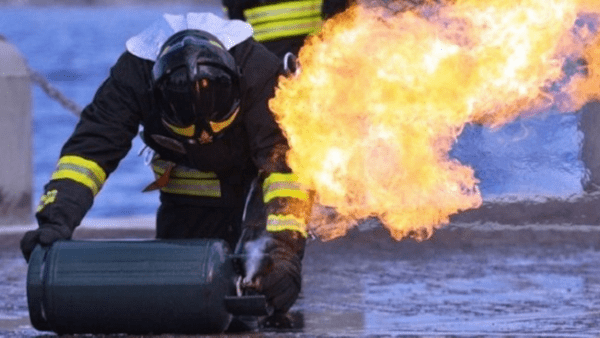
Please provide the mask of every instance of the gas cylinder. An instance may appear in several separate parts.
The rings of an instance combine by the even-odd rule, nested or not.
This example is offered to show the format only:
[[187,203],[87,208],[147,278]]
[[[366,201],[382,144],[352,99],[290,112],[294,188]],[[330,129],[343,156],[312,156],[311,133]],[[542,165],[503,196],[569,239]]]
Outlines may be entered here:
[[90,333],[104,334],[109,333],[153,334],[170,333],[217,333],[226,330],[232,318],[232,314],[227,308],[225,299],[236,299],[235,271],[228,244],[223,241],[211,239],[184,240],[99,241],[85,240],[68,240],[55,242],[51,247],[36,247],[30,258],[27,276],[27,295],[30,318],[33,326],[39,331],[53,331],[59,334]]

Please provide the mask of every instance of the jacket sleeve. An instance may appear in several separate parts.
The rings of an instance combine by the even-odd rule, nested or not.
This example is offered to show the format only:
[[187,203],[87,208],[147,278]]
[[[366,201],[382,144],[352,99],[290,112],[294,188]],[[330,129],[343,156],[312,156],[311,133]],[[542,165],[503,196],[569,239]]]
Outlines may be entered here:
[[62,148],[59,160],[50,180],[44,187],[44,193],[36,212],[38,224],[50,224],[67,225],[72,232],[92,206],[94,197],[100,190],[108,177],[116,168],[119,162],[127,153],[131,147],[131,142],[137,133],[141,117],[141,104],[148,90],[149,67],[148,63],[125,52],[111,69],[109,76],[98,89],[92,101],[83,111],[74,131]]
[[311,207],[311,201],[309,192],[299,184],[297,177],[288,166],[287,159],[288,143],[272,112],[268,106],[268,101],[273,97],[278,78],[282,71],[281,61],[273,54],[267,51],[265,47],[251,40],[252,44],[242,65],[242,69],[246,83],[244,107],[246,111],[244,122],[248,131],[254,161],[262,174],[262,180],[263,200],[265,204],[267,213],[266,228],[269,232],[282,232],[288,230],[299,232],[303,237],[307,237],[307,223]]

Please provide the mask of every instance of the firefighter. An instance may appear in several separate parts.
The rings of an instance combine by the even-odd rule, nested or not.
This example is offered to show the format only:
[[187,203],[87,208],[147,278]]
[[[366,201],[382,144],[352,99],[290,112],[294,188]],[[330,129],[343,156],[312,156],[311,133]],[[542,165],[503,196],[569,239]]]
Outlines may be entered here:
[[301,266],[307,233],[306,226],[311,204],[308,192],[300,187],[286,162],[288,144],[267,103],[274,94],[277,79],[283,68],[280,60],[263,46],[252,39],[252,29],[248,23],[236,20],[226,20],[210,13],[190,13],[183,15],[165,14],[161,20],[126,42],[126,49],[111,69],[108,77],[100,86],[90,104],[85,107],[73,132],[62,148],[56,168],[45,188],[36,215],[39,228],[25,233],[21,241],[21,250],[27,261],[36,245],[47,246],[58,240],[68,240],[92,205],[94,197],[131,147],[132,140],[143,127],[142,139],[153,151],[152,167],[157,179],[146,190],[160,189],[160,204],[156,218],[156,235],[157,239],[219,238],[228,242],[232,248],[238,244],[244,225],[251,229],[249,240],[268,238],[266,250],[272,259],[268,269],[262,270],[252,282],[257,291],[265,295],[275,314],[285,314],[296,300],[301,288]]
[[348,4],[348,0],[287,0],[282,1],[250,0],[222,0],[226,15],[231,19],[244,20],[251,24],[254,30],[254,38],[263,44],[281,59],[289,52],[297,56],[299,51],[308,35],[318,33],[322,25],[323,18],[327,19],[335,14],[344,10]]

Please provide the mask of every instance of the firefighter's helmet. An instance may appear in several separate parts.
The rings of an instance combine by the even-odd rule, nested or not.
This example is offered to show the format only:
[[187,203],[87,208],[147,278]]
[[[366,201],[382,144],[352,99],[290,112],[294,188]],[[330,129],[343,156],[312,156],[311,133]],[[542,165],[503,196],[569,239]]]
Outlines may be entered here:
[[168,38],[161,48],[156,62],[153,67],[152,73],[154,90],[157,100],[161,106],[163,122],[173,130],[185,136],[193,137],[202,130],[206,130],[212,133],[217,133],[229,125],[234,120],[240,105],[241,97],[240,80],[240,72],[233,57],[216,37],[204,31],[190,29],[179,32]]

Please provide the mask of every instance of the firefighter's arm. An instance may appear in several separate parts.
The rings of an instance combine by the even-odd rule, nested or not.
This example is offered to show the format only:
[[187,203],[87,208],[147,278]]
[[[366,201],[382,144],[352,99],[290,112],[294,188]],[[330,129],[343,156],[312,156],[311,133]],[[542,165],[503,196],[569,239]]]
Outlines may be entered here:
[[282,62],[276,56],[254,41],[247,41],[235,47],[233,53],[240,61],[245,78],[244,123],[249,136],[249,141],[255,163],[262,173],[261,184],[265,209],[267,246],[265,251],[270,257],[272,263],[257,273],[259,289],[276,312],[284,313],[292,306],[299,294],[301,285],[301,265],[307,233],[307,221],[311,207],[311,202],[308,191],[301,186],[287,164],[288,143],[280,127],[268,106],[268,102],[274,95],[278,77],[283,71]]
[[[60,158],[49,182],[45,188],[35,215],[40,228],[25,233],[21,241],[21,248],[24,256],[27,260],[37,244],[50,245],[55,241],[61,239],[70,239],[74,231],[93,204],[94,197],[100,191],[108,176],[117,166],[119,162],[127,153],[131,146],[131,142],[137,133],[139,122],[139,104],[143,91],[147,86],[143,84],[144,64],[130,54],[124,54],[111,70],[111,75],[97,91],[93,101],[83,111],[81,117],[73,133],[62,148]],[[135,91],[136,86],[141,87],[140,92]]]
[[[262,141],[277,140],[276,144],[266,156],[259,157],[259,166],[263,174],[262,187],[263,202],[265,206],[266,221],[265,230],[265,254],[270,258],[270,264],[266,264],[265,268],[256,270],[257,274],[256,284],[258,291],[266,297],[267,301],[273,308],[276,314],[286,313],[296,300],[301,289],[301,274],[302,262],[307,234],[307,225],[312,205],[311,193],[299,183],[298,178],[290,169],[286,161],[288,148],[280,130],[276,129],[270,132],[268,137],[264,137]],[[251,280],[253,276],[245,276]]]
[[[48,246],[58,240],[70,239],[76,226],[78,226],[87,211],[91,208],[93,201],[93,195],[92,191],[88,186],[77,183],[77,181],[68,179],[52,179],[45,187],[45,192],[41,199],[35,215],[39,225],[38,229],[33,230],[26,232],[22,239],[20,244],[24,258],[28,261],[30,256],[36,245]],[[69,158],[61,158],[57,170],[54,172],[53,177],[76,175],[82,175],[66,168],[68,167]]]
[[265,253],[269,258],[270,262],[259,273],[259,280],[258,287],[260,292],[265,295],[269,304],[273,306],[275,313],[286,313],[295,302],[301,289],[301,271],[307,233],[306,227],[311,205],[311,200],[309,192],[301,186],[293,173],[285,172],[274,172],[266,175],[263,184],[263,200],[265,204],[267,216],[265,237],[268,239],[265,245]]

